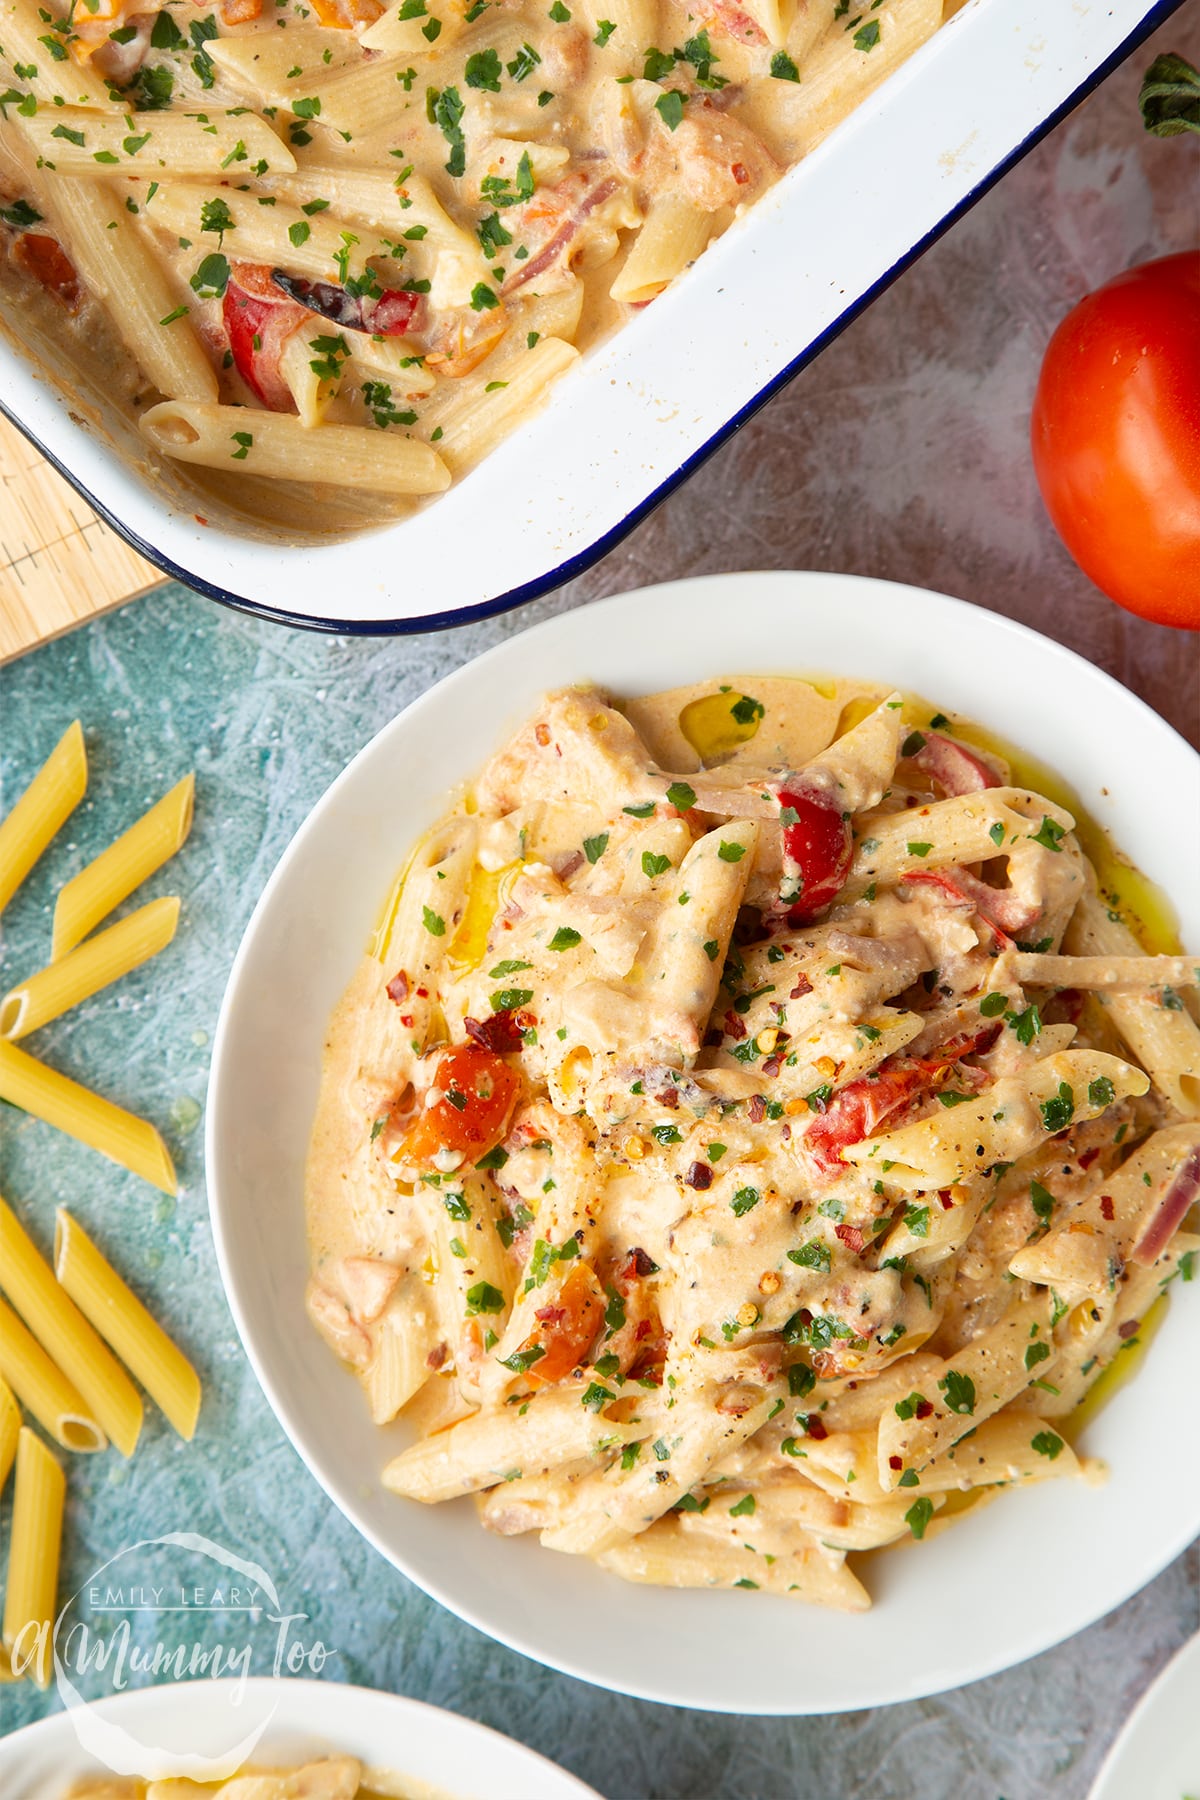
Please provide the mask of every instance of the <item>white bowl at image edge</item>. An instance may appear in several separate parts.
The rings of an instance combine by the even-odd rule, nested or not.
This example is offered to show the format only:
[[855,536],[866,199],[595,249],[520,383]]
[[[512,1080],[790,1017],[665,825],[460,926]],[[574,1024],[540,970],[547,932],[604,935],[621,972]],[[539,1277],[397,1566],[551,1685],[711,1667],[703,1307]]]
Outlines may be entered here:
[[373,1427],[354,1384],[306,1320],[303,1173],[326,1026],[411,843],[551,686],[590,679],[624,697],[727,674],[841,673],[907,689],[989,726],[1058,770],[1136,863],[1173,896],[1186,942],[1200,947],[1200,838],[1186,823],[1200,817],[1200,758],[1142,702],[1064,647],[1000,617],[938,594],[858,577],[767,572],[689,580],[595,603],[515,636],[445,679],[382,730],[331,786],[285,852],[252,916],[230,978],[214,1047],[207,1148],[211,1213],[223,1280],[242,1341],[280,1422],[330,1498],[386,1558],[461,1618],[535,1659],[602,1686],[670,1703],[742,1713],[821,1713],[913,1698],[969,1682],[1033,1655],[1089,1624],[1143,1586],[1200,1532],[1200,1435],[1181,1426],[1193,1413],[1200,1320],[1195,1288],[1177,1294],[1151,1352],[1153,1375],[1122,1390],[1087,1432],[1086,1449],[1112,1466],[1106,1486],[1056,1481],[1006,1496],[935,1540],[871,1557],[864,1574],[876,1604],[866,1616],[841,1616],[756,1592],[675,1592],[626,1584],[587,1563],[484,1532],[469,1500],[428,1508],[385,1493],[378,1472],[406,1441],[404,1426]]
[[[219,1758],[260,1724],[265,1728],[247,1760],[259,1766],[294,1766],[319,1757],[349,1753],[368,1765],[432,1785],[441,1800],[599,1800],[601,1796],[553,1763],[504,1736],[459,1715],[406,1698],[329,1681],[251,1678],[244,1685],[235,1680],[174,1682],[122,1694],[90,1705],[84,1733],[98,1723],[119,1729],[149,1751],[157,1747],[164,1753],[155,1772],[165,1776],[174,1757],[201,1756]],[[0,1793],[4,1800],[60,1800],[70,1782],[111,1773],[99,1756],[83,1748],[69,1712],[59,1712],[0,1739]]]
[[1109,1752],[1087,1800],[1195,1800],[1200,1791],[1200,1631],[1175,1656],[1140,1699]]
[[0,407],[143,556],[199,591],[264,616],[339,631],[403,631],[457,622],[506,609],[564,582],[615,543],[763,400],[815,353],[1151,30],[1170,16],[1182,0],[968,0],[966,5],[700,258],[688,275],[571,371],[541,412],[437,502],[384,529],[326,542],[259,541],[198,518],[199,498],[176,505],[105,440],[72,417],[89,406],[38,374],[16,346],[0,335]]

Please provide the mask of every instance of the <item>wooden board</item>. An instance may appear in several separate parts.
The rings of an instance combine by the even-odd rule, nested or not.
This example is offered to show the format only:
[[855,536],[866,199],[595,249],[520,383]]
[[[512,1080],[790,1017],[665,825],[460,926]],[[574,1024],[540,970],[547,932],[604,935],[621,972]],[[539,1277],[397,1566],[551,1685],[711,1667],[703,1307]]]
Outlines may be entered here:
[[116,536],[13,426],[0,415],[0,664],[159,584],[164,577]]

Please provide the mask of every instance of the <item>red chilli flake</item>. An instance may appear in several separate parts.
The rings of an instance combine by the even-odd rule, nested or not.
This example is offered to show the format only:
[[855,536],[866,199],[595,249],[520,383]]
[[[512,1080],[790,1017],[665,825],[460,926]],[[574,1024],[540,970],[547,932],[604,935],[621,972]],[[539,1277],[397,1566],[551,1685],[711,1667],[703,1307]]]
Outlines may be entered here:
[[661,1092],[653,1096],[659,1104],[668,1110],[677,1110],[679,1103],[678,1090],[672,1087],[667,1087]]
[[708,1164],[700,1161],[693,1161],[686,1174],[685,1181],[690,1188],[700,1191],[704,1191],[710,1188],[713,1177],[713,1170]]
[[1087,1170],[1100,1154],[1100,1146],[1096,1145],[1082,1152],[1078,1159],[1080,1169]]
[[388,996],[394,1003],[401,1004],[408,997],[410,990],[409,980],[405,971],[401,968],[387,985],[386,990]]
[[548,726],[544,722],[538,724],[535,728],[535,738],[540,747],[547,747],[550,742],[550,731]]
[[725,1030],[725,1035],[736,1040],[744,1039],[747,1034],[747,1028],[739,1015],[731,1009],[725,1013],[723,1022]]
[[861,1254],[866,1246],[867,1238],[863,1230],[856,1226],[844,1224],[838,1224],[835,1228],[836,1237],[854,1254]]
[[895,1454],[889,1457],[889,1467],[894,1470],[898,1470],[902,1468],[903,1464],[902,1456]]
[[559,1324],[566,1316],[565,1308],[551,1305],[540,1309],[535,1309],[535,1316],[540,1323],[547,1324]]
[[517,1014],[510,1010],[504,1010],[481,1022],[469,1017],[463,1021],[468,1035],[474,1042],[496,1054],[507,1054],[516,1052],[521,1048],[522,1034]]
[[812,1439],[818,1441],[824,1440],[828,1436],[828,1432],[823,1422],[817,1414],[811,1413],[806,1416],[805,1430],[808,1436]]
[[1115,1215],[1114,1203],[1111,1197],[1103,1194],[1100,1198],[1100,1208],[1102,1216],[1105,1220],[1110,1222],[1114,1221]]
[[933,1403],[922,1397],[915,1408],[915,1416],[918,1420],[922,1420],[932,1415],[934,1411]]
[[749,1099],[748,1116],[751,1123],[760,1123],[766,1118],[766,1097],[760,1094],[755,1094]]
[[813,991],[813,985],[806,975],[800,974],[796,984],[789,994],[790,999],[799,999]]
[[1118,1336],[1123,1340],[1127,1340],[1136,1334],[1140,1327],[1140,1319],[1124,1321],[1118,1328]]

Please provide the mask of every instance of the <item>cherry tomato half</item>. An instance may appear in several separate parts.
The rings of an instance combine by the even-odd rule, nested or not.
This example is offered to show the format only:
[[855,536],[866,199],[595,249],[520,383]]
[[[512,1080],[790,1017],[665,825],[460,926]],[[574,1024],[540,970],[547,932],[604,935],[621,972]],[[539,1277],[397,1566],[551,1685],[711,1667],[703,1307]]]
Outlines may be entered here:
[[537,1311],[538,1328],[521,1347],[525,1357],[540,1350],[543,1354],[531,1363],[528,1370],[529,1383],[536,1386],[561,1381],[581,1363],[602,1325],[605,1311],[605,1297],[593,1271],[586,1263],[577,1262],[572,1265],[557,1294]]
[[425,1106],[406,1133],[399,1150],[400,1160],[415,1167],[430,1168],[439,1152],[449,1152],[474,1162],[495,1146],[506,1133],[520,1087],[519,1074],[499,1056],[479,1044],[468,1042],[450,1047],[441,1054]]
[[794,787],[781,788],[778,795],[781,811],[784,864],[784,902],[787,907],[789,922],[796,926],[811,922],[831,903],[842,886],[854,852],[850,827],[837,803],[819,789],[797,783]]
[[1033,462],[1046,507],[1068,550],[1091,579],[1116,602],[1144,618],[1181,628],[1200,628],[1200,252],[1188,252],[1135,267],[1088,296],[1062,321],[1047,347],[1031,416]]

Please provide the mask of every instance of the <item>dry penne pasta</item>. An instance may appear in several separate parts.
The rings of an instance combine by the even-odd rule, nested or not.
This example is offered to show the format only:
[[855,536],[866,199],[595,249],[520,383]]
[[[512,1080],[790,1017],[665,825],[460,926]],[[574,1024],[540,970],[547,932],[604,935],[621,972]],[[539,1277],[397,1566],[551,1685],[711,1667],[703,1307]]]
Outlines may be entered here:
[[853,1558],[939,1534],[1006,1487],[1103,1473],[1077,1446],[1070,1416],[1175,1275],[1191,1273],[1200,1242],[1186,1227],[1200,1192],[1200,1131],[1189,1116],[1180,1039],[1133,1022],[1117,1055],[1108,1010],[1193,984],[1191,957],[1142,957],[1135,940],[1083,945],[1094,875],[1069,814],[923,702],[863,682],[741,679],[697,684],[623,705],[585,685],[548,694],[413,851],[331,1027],[306,1180],[312,1263],[309,1315],[363,1387],[372,1417],[417,1433],[382,1476],[391,1492],[430,1504],[475,1492],[483,1524],[637,1580],[683,1587],[758,1588],[857,1611],[868,1603]]
[[54,912],[52,956],[56,961],[76,946],[101,921],[182,847],[190,831],[194,806],[194,776],[187,775],[142,816],[133,826],[68,882],[59,892]]
[[29,1673],[40,1688],[48,1687],[53,1674],[53,1625],[55,1618],[66,1478],[59,1462],[31,1429],[22,1426],[19,1437],[3,1618],[3,1645],[14,1675]]
[[0,1299],[0,1374],[22,1405],[62,1447],[79,1452],[93,1452],[105,1449],[107,1441],[98,1422],[90,1413],[82,1397],[4,1301]]
[[202,1397],[201,1383],[195,1369],[99,1251],[75,1219],[62,1207],[56,1213],[54,1257],[56,1277],[63,1291],[137,1379],[181,1437],[190,1440],[194,1434]]
[[144,1416],[142,1404],[133,1385],[39,1253],[6,1202],[0,1198],[0,1286],[45,1351],[81,1395],[89,1411],[125,1458],[134,1454]]
[[168,1193],[176,1192],[175,1172],[168,1149],[153,1125],[33,1058],[13,1044],[0,1040],[0,1098],[84,1143]]
[[16,1042],[153,958],[174,939],[180,905],[178,897],[164,897],[147,904],[112,926],[75,947],[56,962],[26,978],[0,999],[0,1036]]
[[0,913],[83,796],[87,787],[87,759],[80,722],[72,722],[41,769],[0,825]]
[[12,1392],[6,1382],[0,1379],[0,1493],[2,1493],[15,1458],[20,1427],[20,1412]]

